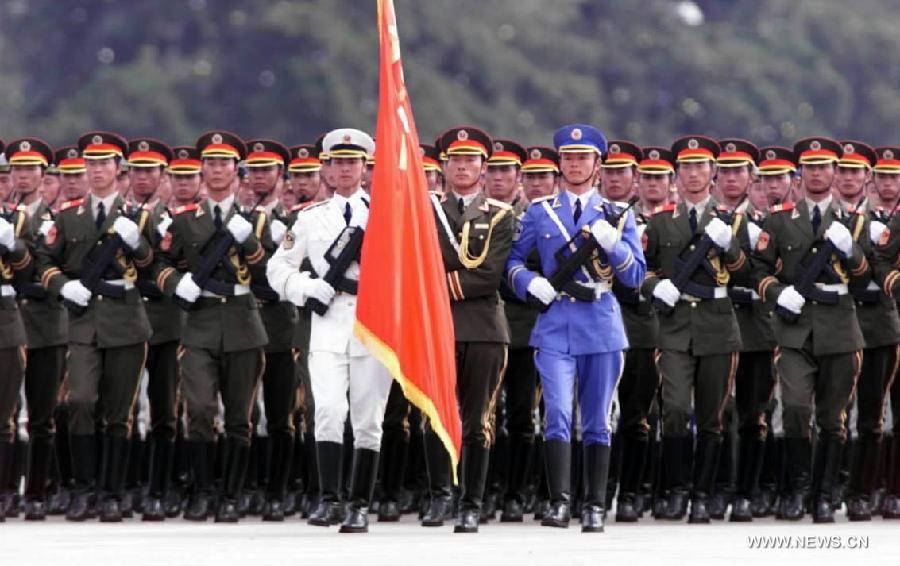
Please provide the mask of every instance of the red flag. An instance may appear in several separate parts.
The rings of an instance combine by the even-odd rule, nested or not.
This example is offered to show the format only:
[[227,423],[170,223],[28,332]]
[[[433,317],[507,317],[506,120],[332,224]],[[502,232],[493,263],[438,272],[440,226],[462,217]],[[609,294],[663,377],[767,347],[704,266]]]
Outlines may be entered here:
[[371,205],[362,252],[355,334],[401,385],[407,398],[425,414],[449,453],[455,482],[461,442],[461,427],[456,396],[455,340],[446,279],[412,111],[404,82],[393,0],[378,0],[378,20],[380,43],[380,98],[376,133],[377,159],[373,175]]

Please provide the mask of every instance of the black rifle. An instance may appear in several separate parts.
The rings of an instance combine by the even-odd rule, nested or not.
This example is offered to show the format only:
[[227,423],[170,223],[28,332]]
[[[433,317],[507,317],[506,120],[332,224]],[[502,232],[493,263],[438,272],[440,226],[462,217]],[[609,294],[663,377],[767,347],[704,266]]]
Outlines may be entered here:
[[[558,293],[564,292],[579,301],[591,302],[595,300],[596,296],[593,288],[582,285],[573,279],[578,270],[591,262],[595,253],[601,249],[599,243],[592,236],[589,229],[582,229],[554,253],[558,267],[556,271],[546,278]],[[611,226],[617,227],[622,217],[640,200],[635,195],[621,211],[604,207],[604,217]],[[529,294],[527,298],[528,303],[544,312],[549,309],[550,305]],[[579,238],[583,241],[572,251],[572,247]]]
[[[347,226],[339,235],[325,253],[325,258],[329,265],[327,272],[322,276],[322,280],[332,286],[336,290],[356,295],[359,282],[345,278],[345,274],[352,261],[359,261],[364,235],[364,229],[353,226]],[[329,306],[314,298],[308,298],[304,307],[321,316],[327,312]]]
[[[12,208],[8,210],[4,210],[0,216],[5,220],[13,225],[13,229],[15,230],[15,226],[13,221],[15,220],[15,214],[26,196],[23,192],[19,197],[16,203]],[[0,245],[0,258],[6,255],[11,251],[2,245]]]
[[[113,266],[118,252],[125,244],[120,235],[114,232],[109,234],[102,234],[97,238],[104,240],[96,253],[85,256],[81,271],[82,275],[79,279],[83,286],[89,290],[92,295],[99,294],[114,298],[122,298],[125,294],[124,288],[106,283],[103,278],[108,269]],[[74,316],[81,316],[89,308],[64,298],[63,303]],[[137,219],[141,211],[152,195],[150,195],[131,214],[127,214],[120,206],[119,215],[133,221]]]
[[[683,294],[694,296],[701,299],[714,299],[714,294],[710,288],[692,281],[694,275],[701,267],[711,274],[714,278],[717,274],[707,259],[711,252],[717,254],[722,252],[707,234],[703,232],[694,236],[681,255],[687,255],[676,262],[676,274],[671,280],[674,286]],[[737,209],[747,197],[746,192],[731,211],[717,211],[716,216],[727,225],[731,226]],[[653,305],[660,314],[667,316],[673,313],[675,307],[658,298],[654,298]]]
[[[220,296],[229,296],[234,294],[234,285],[217,280],[213,276],[216,270],[221,265],[225,265],[229,269],[227,262],[222,262],[232,245],[236,243],[230,231],[224,226],[214,233],[205,243],[200,252],[201,261],[199,268],[190,272],[194,282],[199,288]],[[175,294],[172,301],[184,310],[189,311],[196,307],[197,301],[190,302]],[[238,207],[235,212],[251,222],[250,215],[268,195],[262,195],[254,206],[246,211],[241,211]]]
[[[814,241],[801,262],[801,273],[794,283],[795,290],[807,300],[827,305],[836,305],[839,301],[839,296],[836,292],[820,289],[816,284],[819,278],[831,263],[832,257],[837,251],[833,243],[827,239]],[[786,323],[795,323],[800,317],[800,313],[795,313],[777,304],[775,310],[776,314]],[[834,219],[849,228],[848,223],[855,216],[849,213],[846,218],[838,217]],[[862,204],[865,197],[860,202],[858,206]]]

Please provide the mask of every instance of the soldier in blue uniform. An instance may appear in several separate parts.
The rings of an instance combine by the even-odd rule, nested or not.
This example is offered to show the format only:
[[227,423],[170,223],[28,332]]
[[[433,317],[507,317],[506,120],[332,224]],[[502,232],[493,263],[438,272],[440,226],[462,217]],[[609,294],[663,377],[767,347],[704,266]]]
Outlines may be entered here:
[[[521,220],[507,265],[507,275],[510,286],[522,300],[532,297],[549,307],[538,318],[529,344],[536,349],[535,362],[542,380],[546,417],[545,447],[551,507],[542,520],[544,526],[567,527],[571,515],[570,502],[571,431],[573,398],[577,386],[583,427],[585,492],[582,520],[582,532],[602,532],[605,520],[604,502],[609,462],[610,432],[609,415],[613,394],[623,369],[623,352],[628,346],[619,305],[611,290],[613,276],[629,287],[638,287],[644,279],[645,263],[633,215],[627,212],[615,226],[606,220],[619,207],[599,196],[594,187],[602,156],[608,146],[604,135],[590,125],[574,124],[559,129],[554,136],[554,145],[560,155],[561,187],[559,194],[533,202]],[[573,235],[578,236],[570,245],[587,245],[592,238],[600,246],[590,262],[577,270],[573,278],[574,285],[590,290],[593,300],[579,300],[574,295],[583,296],[579,290],[567,287],[572,293],[555,288],[547,278],[527,269],[526,261],[533,248],[540,254],[542,272],[550,277],[561,267],[555,253],[570,242]]]

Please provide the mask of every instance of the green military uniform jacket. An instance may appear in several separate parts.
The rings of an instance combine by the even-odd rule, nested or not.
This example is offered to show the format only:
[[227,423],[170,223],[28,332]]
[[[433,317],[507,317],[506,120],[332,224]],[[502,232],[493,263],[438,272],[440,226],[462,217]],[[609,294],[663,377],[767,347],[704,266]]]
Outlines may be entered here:
[[[801,262],[808,252],[823,235],[834,220],[837,206],[833,199],[831,204],[822,214],[822,221],[817,234],[813,234],[808,207],[804,200],[794,205],[778,205],[772,209],[754,250],[752,282],[760,296],[775,305],[778,296],[785,287],[794,284],[801,274]],[[775,338],[779,346],[801,350],[808,339],[812,339],[813,355],[817,356],[852,352],[864,348],[864,341],[857,319],[853,295],[840,295],[838,304],[831,306],[807,300],[797,321],[793,323],[786,322],[776,315],[772,319]],[[863,248],[854,241],[852,253],[848,259],[834,253],[833,262],[845,283],[865,287],[870,279],[870,267]],[[867,231],[865,214],[856,214],[848,230],[856,237]]]
[[[188,312],[182,330],[182,342],[184,346],[228,352],[233,352],[262,347],[268,341],[255,298],[250,294],[220,299],[199,297],[196,306]],[[158,287],[171,297],[185,272],[198,270],[203,259],[204,247],[216,232],[213,216],[208,200],[201,203],[184,206],[173,211],[173,222],[161,245],[151,272]],[[231,246],[230,251],[214,271],[213,278],[230,285],[250,285],[253,280],[264,281],[267,258],[266,252],[254,232],[241,244]],[[224,227],[236,212],[236,200],[222,222]],[[230,262],[232,269],[225,268],[223,262]]]
[[[541,310],[536,307],[520,300],[509,286],[507,279],[503,277],[501,281],[500,292],[509,329],[510,341],[509,345],[510,349],[520,349],[529,347],[530,336]],[[516,219],[520,218],[528,208],[529,202],[520,195],[511,203]],[[534,250],[526,263],[528,269],[540,273],[540,261],[538,253]]]
[[[456,199],[448,192],[438,203],[448,224],[446,228],[440,216],[436,210],[438,236],[447,277],[456,342],[486,342],[509,343],[509,331],[498,289],[502,281],[505,264],[511,248],[514,226],[514,215],[511,205],[478,194],[460,216]],[[459,253],[449,238],[454,238],[460,247]]]
[[[26,225],[27,221],[26,214],[21,206],[18,211],[10,211],[4,206],[0,206],[0,212],[5,217],[9,217],[9,222],[13,225],[16,238],[14,247],[0,257],[0,285],[9,285],[15,287],[31,280],[34,267],[34,261],[27,244],[21,237],[27,233]],[[26,333],[15,298],[11,296],[0,297],[0,349],[22,346],[26,344]]]
[[[657,313],[648,299],[641,294],[640,290],[623,285],[618,279],[613,278],[613,292],[621,307],[622,317],[630,349],[651,349],[656,348],[658,342],[659,324]],[[642,211],[640,204],[635,204],[634,211],[637,230],[643,235],[653,211]]]
[[[25,282],[17,289],[20,311],[27,335],[28,349],[35,349],[66,345],[68,341],[68,325],[67,310],[60,301],[50,295],[41,285],[39,276],[34,276],[31,281]],[[52,214],[46,202],[41,199],[34,213],[29,216],[25,228],[25,240],[28,244],[33,255],[37,254],[37,248],[44,239],[39,230],[43,222],[52,219]]]
[[[700,356],[738,352],[742,346],[740,332],[730,298],[726,297],[699,301],[679,300],[671,314],[659,317],[659,336],[658,345],[660,349],[687,352]],[[640,291],[649,300],[653,301],[653,291],[660,280],[677,276],[676,261],[692,239],[688,213],[685,203],[681,203],[665,207],[651,217],[643,237],[647,267],[647,275]],[[741,231],[746,231],[742,215],[736,214],[732,229],[735,236],[729,249],[720,257],[716,256],[709,261],[718,269],[715,279],[701,267],[693,274],[692,281],[709,288],[733,284],[746,284],[750,269],[748,258],[740,246]],[[716,216],[716,202],[711,196],[702,213],[698,213],[696,234],[702,234],[709,221]]]
[[[141,272],[139,276],[138,287],[143,299],[148,317],[150,321],[153,332],[149,342],[151,346],[180,340],[182,327],[184,319],[184,311],[174,303],[170,296],[165,295],[148,272]],[[170,213],[163,202],[158,202],[154,205],[148,207],[149,213],[142,228],[142,232],[157,253],[164,237],[159,232],[158,227],[163,220],[170,217]]]
[[[263,300],[258,297],[258,304],[260,315],[268,337],[268,342],[265,348],[267,352],[282,352],[291,350],[298,321],[297,307],[289,301],[269,300]],[[268,227],[271,219],[278,218],[286,224],[286,228],[290,229],[284,208],[280,202],[273,207],[271,218],[267,213],[266,208],[261,206],[256,209],[253,214],[253,222],[255,234],[265,249],[268,257],[275,253],[278,247],[271,238],[271,233]],[[264,285],[268,285],[267,280],[263,278]]]
[[[744,300],[748,294],[755,293],[755,289],[739,286],[735,289],[733,285],[730,292],[741,335],[742,347],[741,352],[770,352],[774,350],[776,344],[772,327],[773,303],[764,300],[760,297],[751,299],[750,304]],[[744,212],[744,218],[749,222],[752,217],[764,225],[766,212],[756,210],[749,203]],[[749,239],[749,234],[746,230],[740,232],[740,244],[747,255],[752,255]]]
[[[100,245],[102,235],[111,233],[113,224],[124,204],[121,197],[117,196],[102,226],[97,230],[92,213],[92,195],[66,203],[57,214],[54,226],[38,249],[38,269],[42,284],[53,296],[61,299],[60,292],[66,282],[81,277],[85,259],[93,248]],[[80,316],[69,316],[68,338],[70,342],[95,345],[100,348],[118,347],[143,343],[150,338],[152,331],[139,293],[136,288],[126,291],[124,299],[112,299],[95,294],[91,299],[86,312]],[[120,249],[116,261],[125,276],[106,273],[104,279],[123,278],[132,282],[136,281],[138,269],[146,269],[153,261],[153,252],[145,238],[141,237],[137,250]],[[148,212],[142,210],[136,221],[140,226]]]
[[[863,336],[866,348],[872,348],[896,345],[900,342],[900,320],[895,300],[884,292],[881,286],[877,281],[877,271],[873,270],[872,279],[867,282],[865,287],[861,287],[861,282],[855,282],[851,287],[851,292],[856,300],[857,317]],[[877,264],[875,256],[877,242],[871,242],[868,224],[854,238],[863,250],[868,260],[873,267]],[[863,210],[868,216],[876,211],[867,203]]]

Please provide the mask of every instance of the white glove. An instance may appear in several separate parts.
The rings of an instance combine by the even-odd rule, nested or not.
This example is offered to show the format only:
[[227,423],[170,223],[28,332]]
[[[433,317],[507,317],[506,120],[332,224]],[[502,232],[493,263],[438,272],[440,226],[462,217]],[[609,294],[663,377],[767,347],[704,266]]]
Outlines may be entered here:
[[726,251],[730,246],[732,238],[732,232],[730,227],[718,218],[713,218],[707,225],[704,231],[709,238],[720,248]]
[[81,282],[80,280],[70,280],[61,287],[61,294],[64,298],[81,306],[87,306],[91,298],[92,294]]
[[762,231],[760,227],[756,223],[752,222],[749,222],[746,224],[749,238],[750,248],[751,250],[755,250],[758,242],[759,237]]
[[591,227],[591,233],[600,246],[607,251],[611,250],[615,245],[619,238],[618,231],[604,219],[599,219]]
[[800,314],[803,306],[805,303],[805,298],[796,291],[793,285],[783,288],[777,299],[777,305],[778,305],[796,314]]
[[161,220],[157,227],[157,232],[160,237],[164,237],[169,228],[173,222],[172,218],[167,216]]
[[878,244],[880,240],[882,234],[886,228],[885,224],[877,220],[872,220],[870,224],[870,239],[873,244]]
[[545,277],[536,277],[527,285],[527,292],[535,297],[543,303],[549,305],[554,301],[557,295],[557,291]]
[[191,273],[186,273],[181,279],[177,285],[175,291],[176,295],[191,303],[197,300],[200,295],[201,291],[199,287],[194,281]]
[[15,233],[13,225],[5,219],[0,218],[0,244],[8,249],[12,249],[15,244]]
[[286,225],[281,221],[275,218],[271,223],[270,229],[273,242],[277,245],[281,243],[286,233],[287,229]]
[[133,250],[139,246],[140,236],[137,225],[129,219],[119,216],[114,222],[112,228],[122,239],[127,246]]
[[844,225],[839,222],[833,222],[826,231],[824,235],[827,240],[831,241],[834,246],[846,256],[849,256],[852,252],[853,239],[849,231]]
[[305,293],[308,298],[313,298],[326,305],[330,304],[336,293],[335,289],[324,280],[316,278],[316,279],[307,279]]
[[662,279],[655,287],[653,291],[653,296],[659,299],[668,305],[674,307],[680,298],[681,294],[677,287],[672,283],[670,279]]
[[39,230],[40,235],[46,238],[52,228],[55,224],[53,220],[44,220],[41,224]]
[[252,225],[244,218],[240,215],[236,214],[229,221],[226,226],[227,230],[231,233],[235,241],[239,244],[243,243],[249,236],[252,230]]

